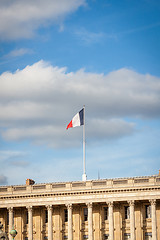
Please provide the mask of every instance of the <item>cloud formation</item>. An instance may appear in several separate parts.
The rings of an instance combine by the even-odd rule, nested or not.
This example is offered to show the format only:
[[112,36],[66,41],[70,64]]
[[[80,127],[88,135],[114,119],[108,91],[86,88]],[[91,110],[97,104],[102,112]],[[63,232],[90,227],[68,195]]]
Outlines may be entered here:
[[7,151],[0,151],[0,164],[2,165],[3,162],[5,162],[15,159],[24,157],[24,156],[28,154],[26,152],[16,151],[9,151],[5,150]]
[[2,174],[0,176],[0,185],[7,185],[8,182],[7,177]]
[[33,0],[35,1],[30,0],[24,1],[26,0],[15,0],[11,1],[1,0],[0,3],[0,39],[4,40],[5,39],[31,38],[35,34],[35,30],[39,28],[39,27],[43,27],[49,24],[53,23],[57,23],[61,22],[64,17],[69,14],[77,10],[81,6],[85,4],[85,0],[58,0],[60,1],[54,0],[45,0],[47,1],[39,0]]
[[80,38],[84,43],[88,45],[92,43],[94,43],[101,42],[104,38],[105,37],[106,37],[104,33],[100,32],[96,33],[97,32],[90,32],[83,28],[84,29],[80,29],[76,30],[75,34],[78,38],[78,39]]
[[106,140],[115,139],[132,134],[136,129],[135,123],[126,120],[126,118],[156,118],[160,116],[160,79],[150,75],[144,75],[128,69],[121,69],[110,73],[106,75],[86,72],[83,69],[76,72],[67,72],[66,68],[55,67],[43,61],[38,62],[14,73],[8,72],[4,72],[0,77],[0,129],[2,137],[7,140],[18,141],[27,139],[31,140],[37,144],[46,144],[52,147],[67,147],[79,144],[80,138],[76,136],[80,133],[80,128],[66,131],[65,128],[74,115],[82,108],[84,103],[86,106],[86,130],[89,143],[95,140]]
[[5,58],[13,58],[22,56],[27,54],[31,54],[34,52],[30,49],[24,48],[18,48],[20,49],[15,49],[10,52],[2,57]]

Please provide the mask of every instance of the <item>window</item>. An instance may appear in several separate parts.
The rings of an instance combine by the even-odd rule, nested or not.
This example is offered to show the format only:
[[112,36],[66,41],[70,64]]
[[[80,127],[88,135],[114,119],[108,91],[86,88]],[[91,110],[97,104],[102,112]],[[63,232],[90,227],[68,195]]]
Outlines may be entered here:
[[25,224],[28,224],[28,212],[26,210],[25,215]]
[[[88,221],[88,208],[84,208],[84,221]],[[84,234],[84,236],[85,236],[85,235]]]
[[88,235],[83,235],[83,239],[88,239]]
[[146,232],[145,235],[145,240],[152,240],[152,233],[150,232]]
[[152,240],[152,236],[145,236],[145,240]]
[[44,236],[44,240],[48,240],[48,236]]
[[65,234],[64,239],[68,239],[68,235],[67,237]]
[[28,240],[28,237],[25,237],[25,240]]
[[104,240],[108,240],[109,238],[109,234],[104,234]]
[[68,210],[66,209],[64,209],[64,221],[67,222],[68,222]]
[[45,210],[45,223],[48,223],[48,210]]
[[130,219],[130,207],[128,206],[123,207],[125,208],[125,219]]
[[151,218],[151,205],[145,205],[145,217],[147,218]]
[[130,239],[130,233],[124,233],[124,240],[126,240]]
[[104,220],[108,220],[108,207],[104,207]]
[[9,225],[9,212],[7,212],[7,225]]

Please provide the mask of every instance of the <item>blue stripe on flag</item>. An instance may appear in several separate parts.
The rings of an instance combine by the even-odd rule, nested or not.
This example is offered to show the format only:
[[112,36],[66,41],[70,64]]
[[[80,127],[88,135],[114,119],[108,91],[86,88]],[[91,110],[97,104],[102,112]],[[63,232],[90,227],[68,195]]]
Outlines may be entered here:
[[80,125],[84,125],[84,109],[82,109],[79,113],[80,121]]

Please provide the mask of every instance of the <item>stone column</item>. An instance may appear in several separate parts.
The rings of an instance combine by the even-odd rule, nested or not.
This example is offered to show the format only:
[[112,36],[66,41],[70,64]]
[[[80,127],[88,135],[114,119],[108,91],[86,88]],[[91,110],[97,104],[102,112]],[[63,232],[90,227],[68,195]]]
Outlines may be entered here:
[[109,211],[109,240],[114,240],[114,226],[113,211],[113,202],[108,202],[107,205],[108,203]]
[[68,240],[73,240],[73,231],[72,227],[73,223],[72,216],[72,204],[67,204],[66,207],[67,205],[68,213]]
[[93,240],[93,220],[92,207],[92,203],[88,203],[87,205],[88,209],[88,240]]
[[52,222],[52,205],[47,205],[46,208],[47,206],[48,214],[48,240],[53,240],[53,231],[52,227],[53,229]]
[[130,208],[130,226],[131,240],[135,240],[136,239],[135,236],[135,213],[134,208],[135,204],[134,206],[134,201],[130,200],[132,201],[128,201]]
[[33,240],[33,218],[32,209],[33,211],[32,206],[28,206],[30,207],[27,207],[28,211],[28,240]]
[[150,200],[151,206],[151,210],[152,224],[152,240],[157,240],[157,227],[156,212],[156,200]]
[[[10,232],[13,228],[14,223],[13,218],[13,207],[9,207],[11,208],[8,208],[9,214],[9,232],[10,234]],[[12,236],[9,234],[9,240],[12,240]]]

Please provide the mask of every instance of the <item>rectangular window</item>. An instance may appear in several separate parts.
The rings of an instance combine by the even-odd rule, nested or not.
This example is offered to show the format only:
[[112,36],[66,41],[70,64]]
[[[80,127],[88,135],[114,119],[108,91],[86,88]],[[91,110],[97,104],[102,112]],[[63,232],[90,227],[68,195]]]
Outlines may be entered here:
[[26,210],[25,215],[25,224],[28,224],[28,212]]
[[145,240],[152,240],[152,237],[150,236],[145,236]]
[[152,240],[152,233],[150,232],[146,232],[145,235],[145,240]]
[[67,237],[65,234],[64,239],[68,239],[68,235]]
[[7,212],[7,225],[9,225],[9,212]]
[[48,210],[45,210],[45,223],[48,223]]
[[83,239],[88,239],[88,235],[83,235]]
[[104,234],[104,240],[108,240],[109,238],[109,234]]
[[25,240],[28,240],[28,237],[25,237]]
[[[88,221],[88,208],[84,208],[84,221]],[[84,234],[84,236],[85,236],[85,235]]]
[[130,239],[130,233],[125,233],[124,236],[124,240],[126,240]]
[[104,220],[108,220],[108,207],[104,207]]
[[147,218],[151,218],[151,205],[145,205],[145,217]]
[[68,222],[68,210],[66,209],[64,209],[64,221],[67,222]]
[[128,206],[123,207],[125,208],[125,219],[130,219],[130,207]]

